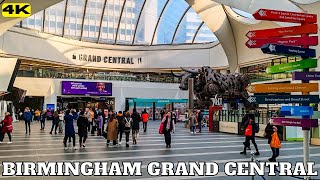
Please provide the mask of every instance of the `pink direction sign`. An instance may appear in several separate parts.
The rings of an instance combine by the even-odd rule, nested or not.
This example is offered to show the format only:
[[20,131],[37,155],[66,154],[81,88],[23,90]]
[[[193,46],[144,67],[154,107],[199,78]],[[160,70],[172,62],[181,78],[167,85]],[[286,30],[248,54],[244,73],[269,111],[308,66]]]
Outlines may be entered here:
[[311,36],[309,37],[295,37],[277,38],[273,38],[255,39],[250,39],[246,42],[246,46],[250,48],[260,48],[265,44],[278,44],[292,46],[317,46],[318,44],[318,37],[316,36]]
[[287,118],[271,118],[271,124],[275,125],[286,126],[294,126],[306,128],[318,127],[318,119],[305,119]]

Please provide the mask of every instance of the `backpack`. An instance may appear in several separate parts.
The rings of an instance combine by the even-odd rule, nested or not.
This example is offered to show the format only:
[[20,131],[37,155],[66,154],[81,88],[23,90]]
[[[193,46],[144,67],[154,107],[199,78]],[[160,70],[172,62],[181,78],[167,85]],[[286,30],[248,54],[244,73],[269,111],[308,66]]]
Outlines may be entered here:
[[254,127],[253,130],[254,128],[254,133],[258,133],[260,131],[259,124],[258,123],[254,123]]
[[125,118],[125,127],[127,128],[131,128],[131,120],[133,119],[129,118],[130,119]]

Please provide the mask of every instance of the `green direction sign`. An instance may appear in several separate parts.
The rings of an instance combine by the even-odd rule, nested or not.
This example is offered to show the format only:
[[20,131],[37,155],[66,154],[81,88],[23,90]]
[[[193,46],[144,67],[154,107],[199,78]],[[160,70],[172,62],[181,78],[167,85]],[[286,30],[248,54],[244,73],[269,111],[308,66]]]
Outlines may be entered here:
[[267,67],[266,72],[266,73],[271,74],[281,73],[283,72],[290,71],[307,68],[316,68],[317,66],[317,59],[306,59],[299,61],[290,63]]

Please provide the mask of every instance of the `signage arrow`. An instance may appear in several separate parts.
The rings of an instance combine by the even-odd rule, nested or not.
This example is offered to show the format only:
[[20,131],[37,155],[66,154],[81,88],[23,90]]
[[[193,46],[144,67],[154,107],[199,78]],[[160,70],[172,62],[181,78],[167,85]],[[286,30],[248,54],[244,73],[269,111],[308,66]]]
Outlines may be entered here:
[[308,37],[295,37],[277,38],[273,38],[255,39],[250,39],[246,42],[246,46],[250,48],[259,48],[266,44],[271,44],[269,43],[275,44],[293,46],[314,46],[318,45],[318,37],[316,36],[310,36]]
[[307,106],[282,106],[280,111],[282,112],[288,112],[288,114],[286,113],[286,115],[291,116],[312,116],[314,114],[314,110],[313,107]]
[[318,87],[318,83],[308,83],[290,84],[281,83],[277,84],[261,84],[249,85],[246,89],[248,92],[253,93],[276,93],[295,92],[316,92],[319,90]]
[[293,72],[292,79],[295,80],[320,80],[320,72]]
[[258,95],[254,96],[249,96],[249,98],[247,99],[250,103],[263,104],[281,104],[300,103],[318,103],[319,101],[319,96],[317,95]]
[[259,9],[259,10],[254,13],[253,12],[253,17],[258,20],[262,20],[277,21],[283,22],[302,23],[317,23],[317,15],[315,14],[300,13],[296,12],[283,11],[264,9]]
[[270,123],[274,125],[287,126],[294,126],[301,127],[305,128],[318,127],[318,119],[305,119],[287,118],[271,118],[271,122]]
[[269,54],[281,55],[290,56],[294,56],[311,57],[316,57],[316,53],[315,49],[304,48],[289,46],[273,44],[266,44],[262,46],[261,49],[264,52],[262,53]]
[[267,67],[266,69],[266,73],[271,74],[280,73],[290,71],[307,68],[316,68],[317,66],[317,59],[306,59],[299,61],[290,63],[282,64],[274,66]]
[[249,39],[258,38],[267,38],[274,37],[289,36],[305,34],[317,34],[318,28],[317,24],[304,24],[306,25],[288,27],[280,28],[267,29],[261,30],[249,31],[246,35]]

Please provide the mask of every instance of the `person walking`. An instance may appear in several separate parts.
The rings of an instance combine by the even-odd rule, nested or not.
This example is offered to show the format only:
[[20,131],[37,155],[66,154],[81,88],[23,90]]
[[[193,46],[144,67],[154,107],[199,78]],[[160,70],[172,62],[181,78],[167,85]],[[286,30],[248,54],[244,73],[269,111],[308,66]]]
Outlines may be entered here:
[[78,130],[79,141],[80,149],[83,148],[85,148],[85,143],[88,136],[88,126],[90,126],[88,119],[85,117],[85,113],[82,111],[81,111],[78,118],[77,122]]
[[35,120],[38,122],[40,122],[40,118],[41,112],[39,109],[36,109],[35,114]]
[[47,119],[47,111],[48,110],[44,109],[41,115],[40,122],[41,129],[39,130],[44,130],[45,126],[45,122]]
[[133,144],[137,144],[138,134],[139,134],[139,130],[140,124],[139,126],[141,119],[139,114],[138,114],[136,109],[134,107],[133,112],[131,116],[132,120],[132,134]]
[[1,122],[2,125],[1,134],[0,144],[3,143],[3,139],[4,139],[6,133],[8,135],[9,141],[7,144],[12,144],[12,138],[11,136],[13,128],[12,123],[12,118],[10,114],[10,112],[6,112],[5,115],[5,117]]
[[107,146],[109,146],[110,141],[114,141],[113,142],[114,147],[117,143],[118,127],[118,121],[116,117],[112,114],[108,122],[107,129],[106,127],[107,137]]
[[101,109],[98,113],[97,120],[97,136],[101,136],[102,134],[103,120],[104,122],[103,118],[103,115],[101,111]]
[[68,138],[72,138],[73,142],[73,150],[77,150],[76,145],[75,147],[76,142],[75,144],[76,139],[75,137],[74,122],[73,124],[74,119],[78,118],[76,117],[72,114],[74,113],[69,110],[67,110],[65,116],[64,115],[65,125],[65,133],[64,140],[63,140],[65,151],[67,148],[67,142]]
[[169,111],[166,116],[162,119],[163,126],[163,130],[162,134],[163,133],[165,138],[166,148],[171,148],[171,134],[173,130],[175,125],[174,126],[174,121],[171,116],[171,114]]
[[64,114],[62,110],[59,112],[59,125],[58,123],[59,128],[59,132],[60,134],[63,133],[64,119]]
[[[29,136],[31,134],[31,130],[30,126],[32,119],[32,113],[31,113],[29,108],[27,107],[26,107],[24,112],[23,115],[23,119],[25,122],[25,133],[26,131],[25,135],[26,134],[29,132]],[[28,130],[29,127],[29,131]]]
[[149,115],[146,111],[146,109],[144,109],[143,114],[142,112],[141,119],[142,119],[144,132],[148,131],[147,130],[147,124],[149,119]]
[[194,134],[195,133],[196,123],[196,116],[194,112],[191,112],[189,116],[189,121],[190,129],[190,133]]
[[124,132],[126,137],[126,147],[129,147],[129,137],[131,129],[131,125],[133,120],[132,119],[130,116],[130,112],[126,112],[124,120],[125,122]]
[[[264,137],[267,138],[268,138],[268,143],[270,146],[271,150],[273,154],[271,158],[269,158],[269,161],[272,162],[276,162],[276,159],[279,155],[279,150],[281,147],[281,143],[280,139],[279,134],[282,134],[282,127],[280,126],[276,126],[271,124],[271,120],[270,119],[267,125],[266,125]],[[279,144],[274,143],[276,142],[279,142]],[[277,115],[272,116],[275,117],[277,117]],[[276,134],[276,135],[273,134],[277,133]],[[276,147],[277,146],[279,147]]]
[[197,116],[197,120],[199,128],[198,134],[199,133],[201,133],[202,127],[203,114],[201,110],[198,110],[197,113],[198,113]]
[[124,119],[124,115],[123,117],[122,111],[119,111],[117,116],[116,117],[117,121],[118,119],[118,139],[119,137],[118,141],[118,145],[121,145],[122,138],[124,131],[125,124]]
[[246,154],[246,150],[250,145],[250,139],[256,150],[255,154],[253,155],[260,155],[257,145],[255,141],[255,133],[257,133],[258,125],[255,123],[254,118],[255,117],[250,117],[247,121],[244,126],[245,132],[245,142],[243,143],[244,145],[244,150],[239,154]]
[[51,130],[49,134],[52,134],[53,130],[54,128],[55,130],[55,136],[57,134],[57,130],[59,121],[59,115],[58,111],[55,111],[53,115],[52,125]]

